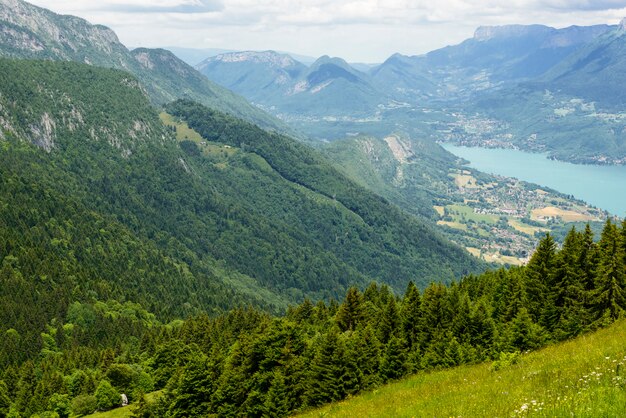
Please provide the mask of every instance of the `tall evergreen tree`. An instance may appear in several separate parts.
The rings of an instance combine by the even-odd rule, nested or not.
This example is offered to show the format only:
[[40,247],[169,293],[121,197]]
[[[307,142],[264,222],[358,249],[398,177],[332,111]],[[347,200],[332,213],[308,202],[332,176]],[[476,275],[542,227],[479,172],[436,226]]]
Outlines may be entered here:
[[270,388],[265,399],[263,417],[285,417],[289,415],[290,407],[288,396],[288,391],[286,386],[284,377],[278,368],[273,374]]
[[400,314],[395,297],[392,296],[387,298],[387,302],[382,314],[379,325],[379,338],[381,343],[385,344],[394,336],[398,336],[401,332],[401,319]]
[[400,337],[392,336],[386,346],[381,360],[380,369],[380,374],[384,382],[392,379],[396,379],[406,374],[407,368],[406,362],[407,358],[406,351],[404,347],[404,343]]
[[402,319],[404,331],[404,335],[406,339],[409,350],[412,350],[418,346],[421,321],[421,299],[419,291],[413,282],[414,281],[410,281],[407,287],[402,303]]
[[539,322],[547,303],[547,290],[552,287],[554,282],[552,275],[556,251],[556,243],[550,234],[546,233],[545,237],[541,240],[535,252],[531,258],[526,268],[526,279],[525,283],[528,313],[534,322]]
[[353,286],[348,291],[344,301],[337,312],[336,321],[342,331],[351,330],[355,330],[358,325],[360,324],[364,317],[363,297],[362,296],[357,288]]
[[584,244],[584,235],[579,234],[573,227],[566,237],[562,248],[556,256],[554,271],[554,286],[548,290],[547,307],[544,311],[541,324],[558,340],[568,338],[579,334],[585,328],[586,314],[584,304],[586,298],[584,278],[581,270],[577,266],[579,257],[583,249]]
[[599,262],[596,280],[596,287],[594,297],[594,304],[593,308],[597,324],[604,324],[614,320],[623,315],[626,307],[626,299],[624,293],[625,276],[624,265],[624,256],[622,247],[620,234],[616,225],[608,219],[602,232],[600,241],[598,242],[599,252]]
[[346,396],[347,390],[345,383],[348,373],[345,356],[346,352],[344,342],[337,329],[334,326],[327,334],[323,336],[317,349],[310,368],[309,390],[307,394],[308,404],[312,406],[341,399]]

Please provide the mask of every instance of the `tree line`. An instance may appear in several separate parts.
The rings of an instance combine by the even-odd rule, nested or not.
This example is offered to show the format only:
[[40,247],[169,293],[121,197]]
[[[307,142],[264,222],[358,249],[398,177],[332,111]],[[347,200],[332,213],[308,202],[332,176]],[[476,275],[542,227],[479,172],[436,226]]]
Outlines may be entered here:
[[[292,412],[350,396],[414,372],[498,359],[501,354],[530,350],[602,327],[623,316],[626,308],[625,290],[626,268],[626,224],[619,225],[608,220],[597,243],[590,228],[581,231],[571,230],[560,249],[549,234],[544,237],[527,265],[472,275],[452,284],[432,283],[421,291],[411,282],[402,296],[395,295],[388,286],[373,283],[364,289],[350,288],[341,302],[309,301],[290,307],[284,316],[274,316],[253,307],[242,307],[213,318],[205,314],[163,325],[138,305],[115,302],[71,305],[67,322],[50,326],[39,358],[8,367],[0,377],[0,411],[28,416],[54,411],[60,416],[71,411],[77,414],[118,406],[120,393],[125,393],[134,404],[135,417],[236,416],[286,416]],[[144,393],[162,389],[157,399],[146,403]],[[99,342],[98,330],[104,329],[110,340]],[[5,337],[2,352],[11,351]]]

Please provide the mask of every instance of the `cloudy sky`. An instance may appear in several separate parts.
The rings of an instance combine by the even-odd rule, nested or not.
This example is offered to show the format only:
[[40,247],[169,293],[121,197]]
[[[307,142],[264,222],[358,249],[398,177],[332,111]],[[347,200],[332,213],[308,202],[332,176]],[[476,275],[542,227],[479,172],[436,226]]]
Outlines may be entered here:
[[444,46],[457,43],[471,36],[477,26],[488,25],[541,23],[557,27],[605,23],[616,24],[626,15],[626,0],[96,0],[28,0],[33,3],[59,13],[78,15],[94,23],[107,25],[117,32],[122,42],[128,46],[181,46],[193,48],[218,48],[242,50],[282,50],[316,57],[324,54],[343,57],[352,62],[380,62],[395,52],[412,55],[420,54]]

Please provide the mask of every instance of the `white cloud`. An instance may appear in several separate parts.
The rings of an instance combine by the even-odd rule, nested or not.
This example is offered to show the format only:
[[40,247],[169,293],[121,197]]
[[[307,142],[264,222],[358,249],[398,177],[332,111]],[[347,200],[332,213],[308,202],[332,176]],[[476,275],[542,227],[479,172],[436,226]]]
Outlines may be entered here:
[[32,0],[37,4],[61,13],[74,14],[84,17],[94,23],[106,24],[116,30],[124,43],[133,46],[155,46],[174,45],[192,47],[210,47],[234,49],[276,49],[317,56],[324,54],[341,56],[353,61],[381,61],[393,53],[417,54],[460,41],[471,36],[477,26],[486,25],[539,23],[558,27],[604,23],[617,23],[626,13],[626,0],[363,0],[100,0]]

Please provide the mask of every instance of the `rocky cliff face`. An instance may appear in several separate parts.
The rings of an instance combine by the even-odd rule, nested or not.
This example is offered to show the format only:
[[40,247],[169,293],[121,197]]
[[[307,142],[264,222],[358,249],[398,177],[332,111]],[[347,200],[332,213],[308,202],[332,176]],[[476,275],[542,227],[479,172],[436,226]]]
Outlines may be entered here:
[[133,68],[126,55],[128,51],[120,42],[115,33],[109,28],[99,25],[93,25],[81,18],[70,16],[60,16],[46,9],[40,8],[20,0],[3,0],[0,6],[0,55],[15,57],[40,58],[78,61],[96,65],[128,69]]
[[[244,62],[261,63],[274,67],[281,68],[287,68],[299,65],[300,64],[290,56],[285,54],[280,54],[273,51],[264,51],[260,52],[250,51],[246,51],[242,52],[236,52],[223,54],[207,59],[206,62],[215,61],[220,61],[226,63]],[[199,67],[203,66],[201,63]]]
[[120,69],[131,73],[140,81],[154,103],[163,104],[182,97],[191,98],[210,107],[256,123],[261,126],[288,132],[288,128],[279,121],[246,102],[243,98],[209,81],[193,68],[165,50],[151,50],[142,48],[131,53],[119,40],[115,33],[109,28],[99,25],[93,25],[83,19],[73,16],[59,15],[49,10],[35,6],[21,0],[0,0],[0,57],[39,59],[48,59],[62,61],[74,61],[97,66]]

